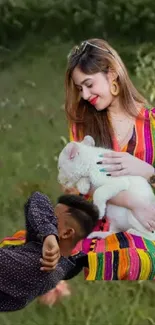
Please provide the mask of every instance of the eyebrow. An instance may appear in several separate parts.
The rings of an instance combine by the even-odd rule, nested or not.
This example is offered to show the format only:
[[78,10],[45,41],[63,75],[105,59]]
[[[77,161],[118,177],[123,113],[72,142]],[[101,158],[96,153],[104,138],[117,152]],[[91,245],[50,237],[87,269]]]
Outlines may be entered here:
[[84,83],[91,80],[92,82],[92,79],[91,78],[87,78],[83,80],[80,85],[74,84],[77,86],[83,85]]

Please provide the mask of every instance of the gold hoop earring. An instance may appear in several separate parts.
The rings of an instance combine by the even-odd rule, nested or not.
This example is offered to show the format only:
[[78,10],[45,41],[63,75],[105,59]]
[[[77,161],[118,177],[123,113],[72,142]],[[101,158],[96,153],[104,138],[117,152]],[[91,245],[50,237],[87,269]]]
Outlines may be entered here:
[[117,96],[118,95],[120,90],[119,87],[118,82],[117,81],[113,81],[110,89],[111,93],[113,96]]

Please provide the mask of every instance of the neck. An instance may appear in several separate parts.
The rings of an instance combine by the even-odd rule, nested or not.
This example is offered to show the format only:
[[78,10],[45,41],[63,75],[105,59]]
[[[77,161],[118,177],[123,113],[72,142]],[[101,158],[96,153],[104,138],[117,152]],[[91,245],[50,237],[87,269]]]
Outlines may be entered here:
[[[109,107],[108,106],[108,111],[110,115],[114,117],[116,116],[120,117],[124,117],[129,116],[125,110],[123,106],[120,101],[120,98],[117,96],[113,101]],[[139,113],[140,109],[141,111],[142,106],[143,105],[136,102],[134,102],[135,106],[135,107]]]
[[59,242],[59,244],[60,252],[62,256],[66,257],[70,256],[72,251],[75,246],[72,242],[72,244],[71,246],[71,241],[68,239],[61,239],[60,237]]
[[123,108],[120,102],[120,101],[119,97],[118,97],[114,98],[114,99],[108,108],[108,111],[110,114],[121,115],[125,113]]

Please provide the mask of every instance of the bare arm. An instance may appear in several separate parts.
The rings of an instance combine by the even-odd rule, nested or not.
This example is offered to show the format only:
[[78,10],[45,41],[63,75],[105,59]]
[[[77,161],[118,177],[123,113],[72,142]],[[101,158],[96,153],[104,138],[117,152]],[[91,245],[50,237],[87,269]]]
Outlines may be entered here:
[[108,203],[112,204],[126,208],[130,209],[136,218],[142,223],[144,227],[150,231],[154,231],[155,229],[155,201],[151,203],[142,199],[137,199],[131,192],[125,191],[123,191],[108,201]]
[[121,192],[114,197],[109,200],[108,203],[113,204],[118,206],[127,208],[131,210],[136,206],[137,206],[138,202],[136,198],[131,194],[132,193],[127,191],[123,191]]

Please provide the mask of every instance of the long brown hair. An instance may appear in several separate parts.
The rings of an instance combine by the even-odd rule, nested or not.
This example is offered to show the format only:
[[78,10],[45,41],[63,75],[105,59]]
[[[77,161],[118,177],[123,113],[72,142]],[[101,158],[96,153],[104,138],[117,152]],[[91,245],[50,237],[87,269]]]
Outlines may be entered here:
[[125,111],[131,116],[136,117],[138,116],[137,104],[145,105],[147,102],[145,99],[137,90],[130,79],[126,68],[117,52],[105,41],[101,39],[90,39],[84,42],[78,47],[73,48],[68,58],[68,67],[67,67],[65,83],[66,87],[66,92],[65,111],[70,125],[75,124],[77,133],[76,136],[79,141],[84,135],[91,135],[95,140],[96,145],[101,145],[107,148],[112,148],[112,141],[113,129],[108,117],[108,109],[103,109],[102,111],[98,111],[87,101],[83,99],[79,99],[79,93],[72,80],[72,73],[75,67],[77,67],[84,73],[89,75],[100,72],[108,73],[109,69],[115,72],[118,76],[117,80],[120,88],[119,96],[120,102]]

